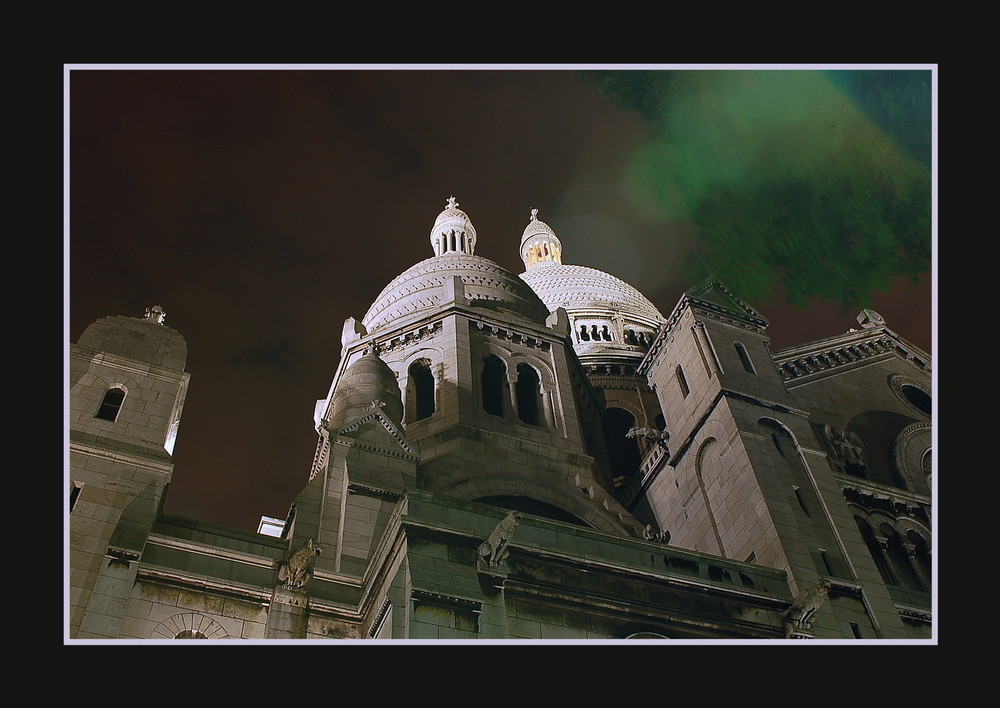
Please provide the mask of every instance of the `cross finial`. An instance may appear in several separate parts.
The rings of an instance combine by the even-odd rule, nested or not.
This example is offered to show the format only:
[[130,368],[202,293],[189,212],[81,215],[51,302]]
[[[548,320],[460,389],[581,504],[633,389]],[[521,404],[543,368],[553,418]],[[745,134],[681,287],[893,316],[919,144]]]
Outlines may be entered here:
[[532,221],[537,220],[537,216],[538,210],[537,208],[532,208],[530,212],[530,220]]
[[454,209],[458,207],[459,206],[454,196],[450,196],[447,201],[448,201],[448,208]]

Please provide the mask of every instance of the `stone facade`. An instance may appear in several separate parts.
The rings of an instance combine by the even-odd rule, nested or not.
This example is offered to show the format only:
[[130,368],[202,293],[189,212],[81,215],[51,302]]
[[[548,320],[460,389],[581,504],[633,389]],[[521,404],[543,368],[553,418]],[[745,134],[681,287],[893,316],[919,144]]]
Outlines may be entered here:
[[156,307],[144,318],[108,317],[92,325],[71,349],[69,638],[76,639],[364,640],[931,639],[931,358],[893,333],[874,312],[861,313],[858,330],[779,352],[769,351],[764,318],[712,279],[687,292],[666,317],[632,286],[592,268],[562,264],[563,244],[534,211],[520,243],[526,271],[519,276],[476,254],[477,235],[469,218],[451,198],[430,232],[433,256],[405,271],[380,293],[364,317],[345,322],[340,361],[327,395],[315,405],[317,445],[312,468],[278,538],[168,517],[160,512],[188,380],[185,343]]

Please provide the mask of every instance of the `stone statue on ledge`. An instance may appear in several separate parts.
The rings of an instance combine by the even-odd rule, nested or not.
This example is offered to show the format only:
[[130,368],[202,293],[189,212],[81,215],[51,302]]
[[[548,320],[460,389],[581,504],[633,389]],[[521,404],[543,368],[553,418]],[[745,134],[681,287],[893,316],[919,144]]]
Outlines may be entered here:
[[512,539],[515,527],[520,523],[522,516],[521,512],[513,511],[500,521],[487,540],[480,545],[478,551],[480,557],[491,567],[498,567],[509,555],[508,545]]
[[669,434],[665,431],[658,430],[651,427],[632,427],[626,434],[626,438],[633,438],[640,437],[654,442],[665,449],[667,448],[667,443],[669,439]]
[[278,579],[290,588],[302,589],[311,579],[316,557],[321,554],[322,549],[314,544],[314,540],[310,539],[293,553],[289,560],[279,566]]
[[820,578],[815,584],[801,593],[785,613],[788,634],[797,634],[811,630],[813,617],[818,609],[823,605],[828,595],[831,585],[828,579]]

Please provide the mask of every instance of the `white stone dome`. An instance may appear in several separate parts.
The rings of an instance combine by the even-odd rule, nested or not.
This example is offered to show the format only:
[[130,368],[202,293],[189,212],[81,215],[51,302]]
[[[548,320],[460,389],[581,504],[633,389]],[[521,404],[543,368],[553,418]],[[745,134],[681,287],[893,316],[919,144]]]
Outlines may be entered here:
[[663,323],[665,319],[655,306],[637,289],[615,276],[599,270],[583,266],[551,263],[540,263],[519,276],[529,285],[551,311],[563,306],[570,314],[582,310],[600,310],[625,316],[632,315],[649,321]]
[[349,366],[338,383],[332,397],[331,406],[333,412],[329,424],[330,429],[335,430],[357,418],[371,408],[373,401],[380,401],[383,405],[383,412],[395,425],[401,425],[403,410],[400,390],[394,374],[387,364],[374,354],[368,354],[363,356]]
[[449,283],[455,275],[460,277],[472,308],[480,307],[486,310],[500,310],[518,315],[534,323],[544,324],[549,314],[548,308],[534,291],[515,274],[494,262],[479,256],[453,251],[421,261],[408,269],[388,284],[376,299],[362,320],[366,330],[370,333],[401,318],[446,304]]
[[550,311],[563,307],[569,317],[573,346],[582,362],[591,364],[636,363],[642,359],[665,319],[653,304],[634,287],[614,276],[594,268],[539,261],[519,276],[538,294]]

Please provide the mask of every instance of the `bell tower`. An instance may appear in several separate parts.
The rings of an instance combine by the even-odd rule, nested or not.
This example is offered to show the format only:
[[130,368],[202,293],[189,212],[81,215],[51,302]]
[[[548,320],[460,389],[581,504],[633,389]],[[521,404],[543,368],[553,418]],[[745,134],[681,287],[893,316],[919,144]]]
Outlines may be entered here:
[[78,638],[116,638],[150,530],[158,512],[173,469],[172,456],[190,376],[184,371],[187,347],[181,335],[164,324],[165,312],[159,306],[148,309],[142,318],[118,316],[104,318],[89,326],[70,350],[69,449],[70,453],[69,526],[71,608],[70,633]]

